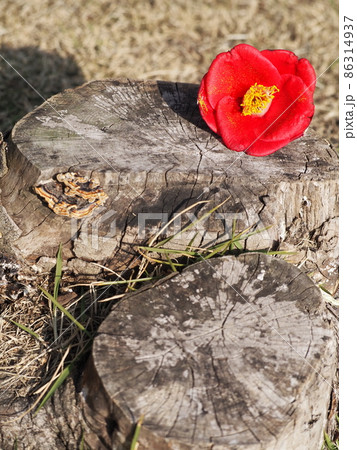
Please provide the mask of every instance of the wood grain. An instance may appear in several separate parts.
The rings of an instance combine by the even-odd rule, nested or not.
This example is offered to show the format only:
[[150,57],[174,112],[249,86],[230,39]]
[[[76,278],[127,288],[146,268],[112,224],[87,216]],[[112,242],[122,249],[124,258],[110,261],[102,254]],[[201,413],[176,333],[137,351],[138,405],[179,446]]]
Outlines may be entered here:
[[[209,205],[199,205],[190,212],[196,216],[230,197],[220,213],[238,215],[238,225],[241,230],[249,226],[271,227],[267,233],[253,236],[246,242],[247,248],[270,247],[275,248],[289,236],[294,244],[310,238],[313,233],[337,216],[337,156],[328,143],[321,139],[312,131],[270,156],[258,158],[228,150],[201,120],[196,102],[198,85],[167,82],[142,82],[127,80],[106,80],[92,82],[54,96],[18,122],[14,128],[8,141],[8,172],[0,181],[2,202],[17,231],[14,246],[18,254],[31,261],[41,256],[54,256],[60,242],[64,244],[65,258],[76,257],[93,261],[116,260],[123,263],[133,256],[132,244],[140,241],[138,220],[141,214],[156,214],[156,219],[147,222],[146,237],[155,231],[163,220],[200,200],[210,200]],[[103,208],[87,219],[75,221],[55,215],[33,192],[33,186],[66,171],[77,171],[84,175],[98,177],[109,199]],[[204,242],[222,238],[226,231],[224,221],[212,216],[204,225],[206,235],[201,233],[199,239]]]
[[[93,365],[88,376],[94,380],[96,373],[106,397],[110,399],[111,416],[123,437],[128,437],[140,416],[145,415],[144,424],[140,437],[140,449],[254,449],[321,448],[322,432],[326,419],[336,362],[336,344],[331,327],[324,314],[324,307],[319,290],[299,269],[285,262],[265,255],[252,253],[238,257],[226,257],[198,263],[153,288],[144,290],[126,298],[115,308],[101,326],[93,347]],[[87,386],[86,391],[90,397],[91,388]],[[98,384],[93,394],[98,395]]]

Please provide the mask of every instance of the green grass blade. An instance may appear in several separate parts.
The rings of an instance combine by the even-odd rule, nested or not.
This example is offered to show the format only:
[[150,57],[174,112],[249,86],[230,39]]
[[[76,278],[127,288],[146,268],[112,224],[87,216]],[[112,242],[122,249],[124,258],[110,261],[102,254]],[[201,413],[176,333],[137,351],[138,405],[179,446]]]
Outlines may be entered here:
[[266,250],[268,251],[261,250],[257,250],[257,252],[262,252],[267,255],[294,255],[298,252],[292,251],[272,251]]
[[338,446],[332,442],[327,433],[324,430],[324,434],[325,446],[326,446],[328,450],[338,450]]
[[130,446],[130,450],[137,450],[138,446],[138,440],[140,433],[144,417],[145,416],[141,415],[136,425],[133,438]]
[[[155,259],[150,257],[150,262],[153,262],[158,264],[158,265],[162,264],[163,265],[171,266],[171,263],[169,261],[161,259]],[[172,264],[176,267],[186,267],[187,265],[188,264],[182,263],[173,263],[172,261]],[[162,277],[157,277],[160,278]]]
[[206,251],[210,252],[208,256],[203,259],[208,259],[212,257],[218,253],[222,253],[223,254],[229,250],[234,250],[234,246],[239,250],[243,249],[242,248],[238,241],[240,240],[240,234],[238,234],[227,240],[221,242],[205,249]]
[[[168,241],[182,234],[203,220],[210,215],[224,204],[231,198],[229,196],[228,198],[204,214],[200,217],[189,224],[181,230],[176,233],[163,241],[158,242],[155,246],[151,247],[156,249],[157,247],[161,246]],[[200,203],[207,203],[207,201],[203,201],[201,202],[197,202],[197,204],[196,205]],[[188,207],[185,211],[189,209]]]
[[[197,232],[196,232],[186,247],[185,251],[192,251],[192,246],[196,238],[199,233]],[[186,260],[186,266],[190,264],[190,257],[187,257]]]
[[174,235],[175,237],[183,233],[205,219],[205,218],[209,216],[215,211],[228,201],[230,197],[228,197],[228,198],[210,210],[194,221],[189,224],[184,228],[180,231]]
[[234,240],[235,235],[237,220],[235,219],[233,219],[232,228],[232,234],[231,243],[229,247],[229,250],[232,251],[234,250],[234,244],[235,238]]
[[318,287],[320,288],[321,294],[324,301],[329,303],[333,305],[338,307],[339,305],[339,300],[335,299],[329,292],[328,290],[320,285]]
[[10,319],[11,324],[12,323],[19,328],[26,332],[39,341],[42,342],[42,340],[39,335],[27,327]]
[[186,251],[190,251],[190,249],[198,234],[198,232],[196,233],[195,234],[186,247],[185,251],[186,249]]
[[233,241],[235,242],[233,244],[236,250],[241,251],[243,250],[243,246],[237,241]]
[[73,366],[73,364],[69,364],[61,373],[59,376],[52,385],[51,387],[40,403],[37,409],[36,408],[35,416],[38,412],[46,403],[52,396],[55,392],[62,384],[70,374]]
[[[76,364],[83,354],[89,350],[92,344],[92,339],[90,339],[75,357],[68,366],[65,367],[60,374],[53,383],[40,403],[35,412],[35,416],[38,412],[52,396],[55,392],[63,383],[71,373]],[[64,359],[68,356],[69,348],[67,348],[67,354],[65,354]]]
[[237,234],[232,237],[232,238],[225,240],[207,248],[207,250],[212,251],[213,251],[218,248],[223,249],[223,247],[227,245],[228,247],[232,245],[238,245],[239,248],[242,249],[242,247],[239,243],[240,240],[244,240],[244,238],[242,238],[242,233],[237,233]]
[[98,287],[103,286],[107,286],[125,284],[130,284],[135,282],[139,282],[154,281],[158,279],[160,279],[160,277],[145,277],[141,278],[126,280],[117,280],[111,281],[95,282],[91,285]]
[[54,289],[53,296],[57,301],[59,290],[59,288],[62,276],[62,268],[63,264],[62,255],[62,244],[60,244],[59,247],[56,258],[55,278],[54,283]]
[[152,253],[167,254],[178,254],[181,256],[197,257],[200,254],[195,251],[177,250],[178,249],[162,248],[151,247],[139,246],[141,247],[137,247],[141,250],[145,250]]
[[53,296],[44,289],[41,286],[40,288],[42,291],[48,298],[53,304],[56,307],[74,323],[80,330],[84,332],[90,336],[90,335],[83,325],[78,322],[67,309],[62,306]]
[[173,261],[168,257],[170,256],[166,256],[166,257],[171,268],[173,272],[177,272],[177,270],[175,266],[175,262],[174,264]]
[[[194,204],[186,208],[175,216],[160,229],[150,240],[148,244],[150,246],[154,245],[153,244],[164,230],[168,228],[171,223],[175,221],[178,217],[187,212],[195,207],[200,204],[208,203],[210,201],[199,201]],[[181,232],[178,233],[173,235],[167,238],[162,241],[160,241],[155,245],[164,245],[161,243],[167,242],[174,238],[174,237]]]
[[159,247],[164,245],[168,242],[172,240],[176,235],[174,234],[175,235],[171,235],[164,239],[156,243],[156,244],[149,248],[154,248]]
[[40,289],[51,302],[53,298],[54,298],[52,294],[51,294],[46,290],[40,286],[39,289],[40,287]]
[[[224,252],[228,249],[229,245],[229,242],[223,242],[225,243],[221,243],[221,245],[216,247],[214,250],[209,252],[208,255],[203,257],[204,260],[210,259],[211,258],[219,253],[223,253]],[[207,250],[209,250],[208,248]]]
[[83,429],[82,434],[80,441],[79,450],[85,450],[85,432]]
[[[54,340],[56,341],[58,338],[57,324],[56,315],[56,309],[55,304],[53,310],[53,315],[52,320],[53,326]],[[52,302],[53,296],[46,290],[40,286],[40,290],[44,293],[47,298]]]

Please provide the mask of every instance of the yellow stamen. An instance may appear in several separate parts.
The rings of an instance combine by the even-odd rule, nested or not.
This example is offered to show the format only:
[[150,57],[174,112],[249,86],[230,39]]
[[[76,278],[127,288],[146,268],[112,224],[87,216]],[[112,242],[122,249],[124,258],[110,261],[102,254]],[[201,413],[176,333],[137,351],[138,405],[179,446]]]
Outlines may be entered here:
[[197,102],[201,108],[202,111],[205,115],[208,111],[208,108],[205,101],[203,96],[201,95],[199,95],[198,102]]
[[254,83],[245,94],[243,98],[243,103],[239,106],[243,107],[242,113],[244,116],[249,115],[256,115],[261,116],[265,114],[269,108],[275,93],[279,92],[279,89],[275,85],[268,87]]

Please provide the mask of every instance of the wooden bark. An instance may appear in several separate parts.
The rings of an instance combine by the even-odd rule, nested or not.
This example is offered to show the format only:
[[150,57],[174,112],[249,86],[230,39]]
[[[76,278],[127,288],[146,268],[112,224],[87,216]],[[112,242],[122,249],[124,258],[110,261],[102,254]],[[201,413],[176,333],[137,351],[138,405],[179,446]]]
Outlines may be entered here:
[[27,398],[16,398],[12,397],[8,398],[1,396],[0,401],[0,448],[3,450],[13,450],[14,448],[24,450],[76,450],[81,448],[81,441],[84,433],[90,434],[90,430],[86,427],[81,408],[81,403],[79,397],[75,395],[74,387],[71,380],[67,380],[66,384],[59,389],[48,403],[36,414],[34,412],[25,414],[31,405]]
[[[299,269],[282,261],[262,255],[250,254],[238,257],[226,257],[196,264],[183,272],[129,297],[119,304],[103,324],[77,390],[69,379],[38,414],[30,413],[20,418],[30,405],[28,399],[0,398],[0,447],[5,450],[16,448],[29,450],[74,449],[80,448],[128,450],[130,446],[135,422],[141,413],[145,413],[144,427],[140,436],[140,448],[174,449],[202,448],[219,449],[231,448],[248,449],[294,449],[319,448],[322,437],[336,364],[336,338],[332,333],[332,325],[336,326],[335,318],[322,303],[319,291]],[[174,422],[167,433],[169,420]]]
[[[313,241],[319,270],[328,277],[336,270],[337,250],[337,156],[329,145],[312,131],[269,157],[256,158],[228,150],[201,120],[196,103],[198,86],[178,83],[106,80],[91,82],[53,97],[16,124],[7,142],[6,159],[0,183],[2,205],[0,209],[1,246],[30,262],[42,257],[54,257],[60,242],[64,244],[64,258],[77,270],[90,260],[125,266],[135,256],[133,245],[147,238],[161,224],[178,212],[200,200],[210,200],[208,205],[199,204],[181,219],[184,226],[202,213],[230,197],[219,212],[225,216],[213,215],[201,224],[196,245],[224,238],[235,216],[239,231],[253,225],[271,228],[248,239],[245,244],[248,249],[290,247]],[[4,450],[20,444],[25,448],[79,448],[83,435],[91,448],[127,448],[138,414],[145,413],[144,427],[140,440],[143,448],[191,448],[314,448],[320,444],[334,366],[335,344],[322,308],[319,292],[299,270],[280,261],[250,255],[197,265],[154,289],[143,291],[122,303],[104,324],[85,372],[82,390],[83,402],[71,391],[62,399],[59,392],[38,416],[30,415],[14,426],[1,423],[0,442]],[[89,217],[78,220],[56,215],[34,192],[32,187],[65,171],[98,178],[109,199]],[[12,413],[18,413],[27,402],[15,401]],[[145,370],[134,372],[133,354]],[[192,236],[182,235],[176,245],[185,245]],[[143,234],[139,222],[145,215],[148,219]],[[234,287],[229,293],[224,278]],[[155,333],[143,341],[145,333]],[[237,291],[249,302],[244,304]],[[157,353],[149,352],[149,343]],[[160,367],[149,366],[159,361]]]
[[[331,225],[336,236],[335,219],[337,215],[337,156],[329,145],[312,131],[270,156],[258,158],[231,151],[222,145],[218,137],[208,129],[200,117],[196,102],[198,85],[164,82],[133,82],[129,80],[108,80],[91,82],[53,97],[17,123],[8,140],[8,172],[1,180],[2,203],[8,213],[2,210],[0,215],[6,224],[17,254],[32,262],[41,256],[53,257],[61,241],[64,245],[65,258],[77,258],[93,261],[108,261],[125,262],[133,255],[132,244],[149,237],[151,227],[156,227],[189,205],[201,200],[211,200],[208,205],[199,205],[181,219],[187,225],[200,212],[206,211],[231,196],[229,201],[220,209],[225,218],[215,215],[205,222],[197,239],[206,242],[221,238],[231,226],[232,218],[236,215],[239,229],[258,224],[260,228],[270,226],[269,231],[250,237],[246,244],[248,248],[275,247],[287,240],[292,245],[308,240],[326,225]],[[33,191],[33,186],[58,174],[77,170],[83,175],[96,176],[109,199],[88,218],[77,220],[56,215]],[[139,233],[139,220],[149,213],[144,235]]]
[[124,299],[117,306],[103,323],[94,342],[92,363],[86,369],[82,390],[92,408],[99,410],[104,403],[97,400],[106,398],[106,413],[117,433],[112,436],[114,448],[123,448],[130,440],[135,422],[144,414],[144,423],[140,436],[140,449],[232,449],[267,450],[321,448],[336,363],[336,343],[319,290],[299,269],[285,262],[265,255],[252,253],[238,257],[225,257],[196,264],[155,287],[141,291]]

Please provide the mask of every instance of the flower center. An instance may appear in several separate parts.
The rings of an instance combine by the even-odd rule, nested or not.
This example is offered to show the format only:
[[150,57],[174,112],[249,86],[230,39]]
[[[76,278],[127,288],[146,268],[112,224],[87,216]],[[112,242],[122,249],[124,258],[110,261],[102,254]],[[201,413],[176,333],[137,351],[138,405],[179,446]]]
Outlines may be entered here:
[[242,113],[244,116],[249,115],[263,116],[267,112],[274,97],[275,92],[276,93],[280,91],[275,85],[268,87],[254,83],[245,94],[243,98],[243,103],[239,106],[243,107]]

